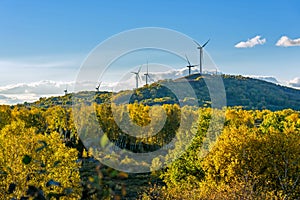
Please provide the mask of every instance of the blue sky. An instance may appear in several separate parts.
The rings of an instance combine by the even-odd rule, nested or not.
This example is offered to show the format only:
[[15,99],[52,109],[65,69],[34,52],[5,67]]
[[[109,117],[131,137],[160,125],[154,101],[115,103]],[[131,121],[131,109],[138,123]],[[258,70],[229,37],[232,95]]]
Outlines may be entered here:
[[[232,74],[273,76],[281,81],[286,82],[293,80],[297,82],[300,75],[300,45],[285,47],[275,45],[282,36],[286,36],[297,44],[297,40],[300,36],[300,1],[296,0],[234,1],[161,1],[157,0],[147,1],[53,1],[41,1],[35,0],[19,1],[15,0],[7,1],[0,1],[0,88],[8,85],[49,80],[65,82],[75,80],[81,63],[91,50],[100,43],[111,36],[130,29],[145,27],[160,27],[172,29],[185,34],[201,43],[205,42],[208,38],[212,39],[205,49],[222,72]],[[242,41],[246,41],[257,36],[261,36],[260,40],[266,40],[262,43],[250,48],[236,48],[235,45]]]

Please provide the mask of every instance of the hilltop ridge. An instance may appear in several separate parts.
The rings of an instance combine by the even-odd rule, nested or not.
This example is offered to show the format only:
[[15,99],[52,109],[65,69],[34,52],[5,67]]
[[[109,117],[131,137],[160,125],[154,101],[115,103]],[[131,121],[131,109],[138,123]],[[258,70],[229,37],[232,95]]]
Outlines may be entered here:
[[[130,103],[139,102],[147,105],[164,104],[171,104],[183,102],[186,104],[194,105],[195,101],[199,104],[199,106],[209,107],[211,103],[211,100],[209,96],[209,91],[205,82],[204,75],[206,79],[212,79],[217,78],[213,75],[206,75],[192,74],[192,75],[173,80],[161,80],[152,84],[138,88],[138,89],[122,91],[115,93],[104,91],[97,92],[93,91],[84,91],[73,94],[68,94],[64,96],[45,98],[39,98],[41,99],[29,105],[47,107],[57,105],[71,106],[74,99],[74,96],[81,101],[87,103],[95,102],[99,104],[101,103],[110,102],[112,96],[113,101],[119,103]],[[221,77],[223,81],[226,94],[226,98],[227,106],[241,106],[245,109],[259,109],[280,110],[290,108],[296,110],[300,110],[300,90],[295,89],[265,81],[253,78],[233,75],[222,75]],[[182,84],[182,78],[189,82],[196,95],[197,99],[186,98],[184,99],[179,99],[174,95],[170,89],[163,86],[167,83],[171,83],[178,87]]]

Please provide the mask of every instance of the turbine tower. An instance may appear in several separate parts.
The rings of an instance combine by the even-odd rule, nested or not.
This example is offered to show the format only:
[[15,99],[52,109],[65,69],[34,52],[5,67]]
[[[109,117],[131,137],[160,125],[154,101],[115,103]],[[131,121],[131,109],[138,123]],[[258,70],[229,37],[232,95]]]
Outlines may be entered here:
[[150,81],[152,79],[149,75],[148,70],[148,60],[147,62],[147,72],[144,74],[146,79],[146,85],[148,85],[148,79]]
[[99,91],[99,89],[101,85],[102,81],[100,81],[96,88],[95,88],[98,93]]
[[66,85],[66,90],[65,88],[64,92],[66,96],[68,92],[67,87]]
[[189,75],[191,75],[191,68],[196,66],[198,65],[191,65],[189,60],[187,56],[185,54],[186,59],[188,63],[188,66],[185,67],[188,67],[189,71]]
[[200,68],[200,76],[202,73],[202,69],[203,55],[203,50],[206,45],[207,45],[210,40],[209,38],[208,41],[201,46],[198,42],[194,40],[194,42],[199,46],[196,48],[200,50],[200,64],[199,62]]
[[139,80],[141,80],[140,76],[139,75],[142,65],[138,70],[137,72],[130,72],[134,74],[135,74],[136,78],[136,90],[138,88],[138,84]]

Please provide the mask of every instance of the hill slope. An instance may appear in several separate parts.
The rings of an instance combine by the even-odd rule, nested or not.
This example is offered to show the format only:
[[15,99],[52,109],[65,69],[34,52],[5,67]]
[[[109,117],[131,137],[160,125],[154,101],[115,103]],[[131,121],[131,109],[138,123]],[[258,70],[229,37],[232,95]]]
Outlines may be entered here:
[[[94,102],[98,103],[109,102],[112,95],[115,103],[128,103],[139,102],[149,105],[170,103],[168,104],[181,103],[189,104],[193,105],[197,101],[200,106],[210,106],[211,100],[209,95],[209,91],[203,77],[198,74],[195,74],[190,76],[174,80],[165,80],[159,81],[148,86],[145,86],[133,91],[122,91],[113,94],[110,92],[95,92],[89,91],[76,93],[75,96],[78,101],[85,102]],[[300,90],[295,89],[256,79],[240,76],[226,75],[222,75],[222,79],[225,86],[227,106],[242,106],[246,109],[259,109],[280,110],[290,108],[296,110],[300,110]],[[72,93],[61,97],[42,98],[38,101],[30,105],[34,105],[44,107],[48,107],[54,105],[60,105],[71,106],[72,102]],[[184,78],[189,82],[198,99],[188,98],[182,98],[180,99],[174,95],[170,89],[163,85],[172,85],[172,87],[183,88],[184,82]],[[214,82],[215,75],[205,75],[205,79],[208,79]],[[181,93],[187,92],[183,89]]]

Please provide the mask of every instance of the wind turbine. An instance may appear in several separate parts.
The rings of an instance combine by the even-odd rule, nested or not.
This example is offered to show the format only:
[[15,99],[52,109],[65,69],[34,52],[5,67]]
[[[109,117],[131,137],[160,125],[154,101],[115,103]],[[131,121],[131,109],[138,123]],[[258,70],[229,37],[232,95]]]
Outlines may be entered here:
[[102,81],[100,81],[96,88],[95,88],[98,93],[99,91],[99,89],[101,85]]
[[134,74],[135,74],[136,78],[136,88],[138,88],[138,83],[140,79],[141,82],[141,79],[139,75],[142,65],[138,70],[137,72],[130,72]]
[[144,74],[146,79],[146,85],[148,85],[148,79],[151,80],[151,79],[154,80],[149,76],[148,69],[148,60],[147,63],[147,72]]
[[66,85],[66,90],[65,88],[64,92],[66,96],[68,92],[67,87]]
[[191,65],[189,60],[187,56],[185,54],[186,59],[188,63],[188,66],[185,66],[189,68],[189,75],[191,75],[191,68],[196,66],[198,65]]
[[207,45],[210,40],[209,38],[208,41],[201,46],[198,42],[194,40],[194,42],[199,46],[196,48],[200,50],[200,76],[202,73],[202,69],[203,55],[203,48]]

